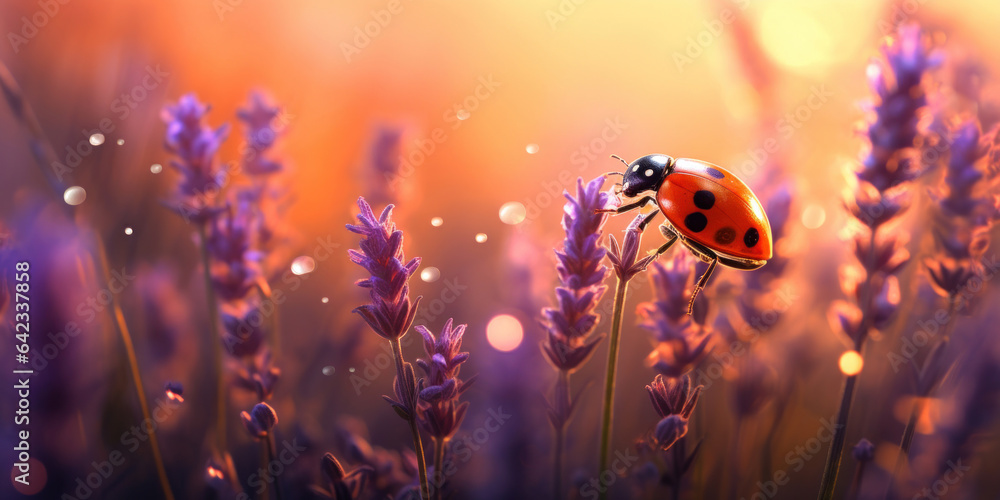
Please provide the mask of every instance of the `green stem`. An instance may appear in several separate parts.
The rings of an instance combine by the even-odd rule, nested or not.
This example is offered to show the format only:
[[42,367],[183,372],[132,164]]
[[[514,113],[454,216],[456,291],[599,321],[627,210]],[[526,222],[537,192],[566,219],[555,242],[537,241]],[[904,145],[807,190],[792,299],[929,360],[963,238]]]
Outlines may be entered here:
[[[412,433],[414,449],[417,461],[421,492],[421,498],[430,500],[426,464],[422,443],[415,416],[415,408],[408,408],[411,414],[408,422]],[[399,381],[401,386],[406,382],[403,358],[400,341],[397,337],[396,339],[390,339],[390,343],[392,347]],[[415,388],[409,387],[403,389],[412,392]],[[409,401],[403,403],[409,404]]]
[[225,374],[223,368],[221,339],[218,327],[219,313],[211,277],[211,263],[207,246],[207,232],[204,223],[198,225],[201,248],[201,256],[205,285],[208,313],[209,331],[213,354],[213,374],[216,380],[216,435],[218,451],[222,454],[226,453],[227,431],[227,423],[226,419],[227,407],[227,400]]
[[[617,280],[613,311],[613,320],[609,343],[607,370],[605,385],[600,446],[599,467],[598,471],[599,475],[608,469],[609,452],[612,430],[615,383],[618,356],[620,333],[624,310],[624,304],[628,281]],[[600,499],[607,499],[607,488],[600,493]]]
[[834,493],[842,454],[846,439],[846,429],[858,375],[853,375],[846,378],[843,390],[832,442],[820,488],[819,499],[824,500],[832,500]]
[[[132,338],[116,295],[111,293],[111,312],[115,321],[125,349],[141,409],[145,421],[153,423],[146,397]],[[166,472],[154,426],[149,432],[149,438],[157,473],[166,500],[175,500],[173,495]],[[106,251],[102,242],[98,236],[95,240],[97,257],[105,282],[110,282],[110,274]]]

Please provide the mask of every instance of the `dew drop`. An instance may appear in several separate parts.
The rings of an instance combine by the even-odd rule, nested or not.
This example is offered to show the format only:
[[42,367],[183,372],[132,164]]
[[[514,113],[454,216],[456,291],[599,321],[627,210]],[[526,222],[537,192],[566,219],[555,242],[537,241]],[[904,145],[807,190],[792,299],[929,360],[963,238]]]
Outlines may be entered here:
[[124,233],[127,235],[131,235],[133,234],[133,230],[131,227],[128,227],[124,228]]
[[121,146],[125,144],[125,140],[123,139],[118,139],[116,143],[117,143],[117,145]]
[[439,227],[439,226],[443,225],[443,218],[439,217],[435,217],[431,219],[431,225],[435,227]]
[[335,367],[333,366],[326,366],[322,368],[322,371],[323,375],[328,376],[332,376],[335,372]]
[[525,149],[528,154],[535,154],[539,151],[539,147],[538,144],[532,143],[527,145]]
[[471,116],[470,112],[464,109],[460,109],[456,114],[456,117],[460,120],[466,120]]
[[479,243],[483,243],[487,241],[488,237],[485,233],[479,233],[475,235],[475,241]]
[[355,372],[355,368],[354,367],[350,367],[349,370],[349,372],[353,373]]
[[71,186],[65,190],[64,195],[63,195],[65,203],[74,206],[82,204],[86,198],[86,191],[81,186]]
[[321,300],[321,302],[325,304],[329,302],[329,298],[327,297],[322,297]]
[[154,174],[159,174],[162,170],[162,165],[158,164],[152,164],[150,167],[150,171]]
[[501,221],[507,224],[514,225],[518,224],[524,221],[526,217],[526,209],[524,205],[519,202],[507,202],[499,209],[499,216]]
[[105,136],[100,133],[96,133],[89,136],[89,141],[92,146],[99,146],[105,142]]
[[293,260],[290,267],[293,274],[298,275],[302,275],[310,273],[315,269],[315,262],[313,258],[309,256],[300,256]]
[[421,280],[425,282],[432,282],[437,281],[440,277],[440,272],[438,268],[434,267],[426,267],[421,271],[420,276]]

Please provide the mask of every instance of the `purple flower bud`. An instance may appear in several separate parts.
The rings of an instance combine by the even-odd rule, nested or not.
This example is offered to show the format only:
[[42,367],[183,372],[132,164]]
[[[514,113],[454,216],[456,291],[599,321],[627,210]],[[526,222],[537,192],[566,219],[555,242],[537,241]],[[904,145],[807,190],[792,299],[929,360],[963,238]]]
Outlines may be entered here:
[[871,461],[874,457],[875,447],[867,438],[861,438],[852,450],[852,454],[855,460],[862,463]]
[[685,436],[688,430],[688,423],[687,419],[679,415],[673,414],[661,419],[654,430],[654,436],[658,444],[662,450],[667,450],[681,438]]

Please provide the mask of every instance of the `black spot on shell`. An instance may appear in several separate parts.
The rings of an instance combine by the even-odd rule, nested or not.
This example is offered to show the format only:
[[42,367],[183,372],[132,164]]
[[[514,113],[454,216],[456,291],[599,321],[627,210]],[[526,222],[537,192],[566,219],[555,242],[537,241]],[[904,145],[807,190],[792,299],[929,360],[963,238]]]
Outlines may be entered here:
[[731,227],[723,227],[716,232],[714,236],[714,240],[715,242],[723,245],[727,245],[731,243],[735,240],[736,236],[736,230]]
[[711,209],[714,205],[715,201],[715,196],[712,192],[705,190],[700,190],[694,193],[694,203],[696,207],[703,210],[707,210]]
[[746,232],[743,239],[745,244],[748,248],[752,248],[758,243],[759,239],[759,234],[758,230],[754,228],[749,228]]
[[697,233],[705,229],[708,222],[707,218],[702,212],[693,212],[685,217],[684,222],[685,227],[692,232]]
[[709,175],[717,179],[721,179],[725,177],[725,176],[722,172],[715,168],[711,167],[707,167],[706,172]]

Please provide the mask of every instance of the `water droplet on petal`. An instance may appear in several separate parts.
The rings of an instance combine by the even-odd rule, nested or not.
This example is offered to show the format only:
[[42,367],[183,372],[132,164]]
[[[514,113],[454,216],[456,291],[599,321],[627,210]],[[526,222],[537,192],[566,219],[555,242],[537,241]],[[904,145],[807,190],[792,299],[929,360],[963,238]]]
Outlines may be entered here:
[[64,191],[64,200],[68,205],[72,205],[74,206],[82,204],[86,198],[86,191],[81,186],[71,186]]
[[309,256],[300,256],[293,260],[290,267],[293,274],[298,275],[302,275],[310,273],[315,269],[315,262],[313,258]]
[[508,202],[501,207],[499,212],[500,220],[506,224],[515,225],[524,221],[526,216],[526,209],[524,205],[519,202]]
[[485,233],[479,233],[475,235],[475,241],[479,243],[483,243],[487,241],[488,237]]
[[98,146],[104,143],[105,139],[104,135],[100,133],[96,133],[89,136],[89,141],[92,146]]
[[434,267],[426,267],[421,271],[420,276],[421,280],[428,282],[434,282],[440,278],[440,272],[438,268]]

